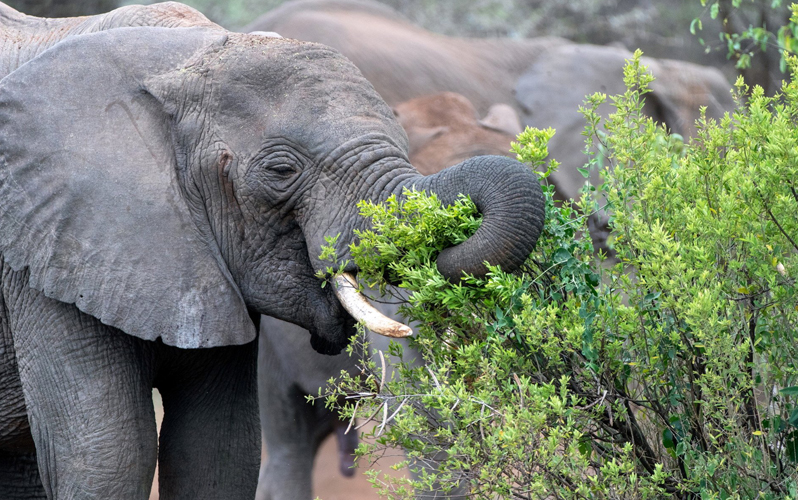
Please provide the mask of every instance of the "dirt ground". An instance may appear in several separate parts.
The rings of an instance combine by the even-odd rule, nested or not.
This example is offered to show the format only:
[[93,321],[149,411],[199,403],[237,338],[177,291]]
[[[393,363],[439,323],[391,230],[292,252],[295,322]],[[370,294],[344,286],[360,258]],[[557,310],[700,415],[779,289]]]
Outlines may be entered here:
[[[366,469],[361,466],[353,477],[349,478],[342,476],[338,471],[338,461],[336,443],[333,435],[324,441],[316,459],[313,476],[314,492],[314,498],[318,497],[322,500],[377,500],[379,497],[363,475]],[[396,454],[390,457],[386,456],[378,462],[375,468],[388,472],[395,476],[403,476],[407,474],[407,469],[395,471],[389,468],[403,459],[401,451],[397,450]],[[158,425],[159,430],[163,414],[160,396],[154,391],[154,400]],[[158,500],[158,480],[157,469],[150,500]]]

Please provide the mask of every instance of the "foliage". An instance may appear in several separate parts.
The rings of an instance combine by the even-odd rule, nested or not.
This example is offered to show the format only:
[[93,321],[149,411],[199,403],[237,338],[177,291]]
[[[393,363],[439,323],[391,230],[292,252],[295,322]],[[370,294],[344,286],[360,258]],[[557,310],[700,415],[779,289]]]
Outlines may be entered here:
[[[374,224],[350,250],[366,281],[391,289],[384,278],[412,292],[403,313],[416,322],[415,344],[424,363],[414,363],[393,343],[385,363],[362,359],[363,375],[336,380],[328,402],[348,396],[344,414],[377,421],[375,445],[361,445],[360,454],[373,456],[389,445],[404,447],[418,478],[396,480],[372,471],[372,480],[389,498],[409,498],[416,492],[467,485],[473,498],[798,498],[798,381],[796,329],[798,305],[794,276],[798,267],[798,191],[798,85],[789,83],[775,99],[738,81],[737,95],[750,94],[748,102],[719,122],[701,118],[697,139],[686,145],[642,114],[642,99],[652,79],[639,64],[639,51],[624,71],[627,93],[610,98],[616,110],[605,122],[595,112],[606,96],[592,95],[583,110],[588,122],[586,151],[601,150],[589,163],[603,166],[603,185],[580,201],[581,211],[553,203],[553,186],[544,185],[547,221],[539,243],[522,273],[509,275],[494,267],[484,281],[471,277],[449,284],[438,274],[433,260],[439,248],[462,239],[479,221],[467,199],[445,208],[433,197],[410,192],[384,205],[361,205]],[[595,264],[582,214],[600,201],[610,208],[616,261]],[[525,131],[514,150],[547,180],[546,143],[553,131]],[[437,469],[422,466],[439,460]]]
[[[750,84],[759,84],[769,94],[776,90],[775,85],[771,90],[771,79],[768,73],[774,73],[777,65],[780,76],[787,71],[786,54],[795,54],[798,49],[798,24],[794,15],[790,17],[790,9],[783,0],[699,0],[704,9],[702,14],[692,20],[690,27],[691,33],[699,36],[700,43],[706,46],[707,50],[721,49],[726,52],[728,58],[735,61],[735,65]],[[707,17],[720,24],[719,43],[708,42],[702,37],[703,19]]]

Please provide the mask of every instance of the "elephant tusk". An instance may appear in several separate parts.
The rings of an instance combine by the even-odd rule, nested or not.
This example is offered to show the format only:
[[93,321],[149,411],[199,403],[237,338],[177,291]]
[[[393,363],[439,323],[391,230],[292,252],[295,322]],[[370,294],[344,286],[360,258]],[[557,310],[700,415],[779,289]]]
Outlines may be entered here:
[[334,277],[333,288],[338,299],[346,310],[355,320],[363,323],[368,329],[377,334],[394,338],[403,338],[409,336],[413,333],[411,328],[386,316],[377,310],[358,290],[356,278],[351,273],[343,273]]

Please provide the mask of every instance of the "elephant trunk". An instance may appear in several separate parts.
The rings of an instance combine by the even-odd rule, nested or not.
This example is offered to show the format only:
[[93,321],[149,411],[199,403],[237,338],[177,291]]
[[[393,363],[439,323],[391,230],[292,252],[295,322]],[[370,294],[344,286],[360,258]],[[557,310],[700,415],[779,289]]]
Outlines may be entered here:
[[[402,196],[404,188],[413,188],[436,194],[444,205],[454,204],[460,193],[469,195],[482,215],[482,223],[473,236],[456,246],[444,249],[438,256],[437,266],[442,275],[452,282],[459,280],[464,273],[484,278],[488,271],[484,263],[501,266],[505,271],[512,272],[520,268],[534,248],[543,226],[544,214],[544,198],[536,174],[522,163],[506,157],[496,156],[482,156],[469,159],[459,164],[427,177],[420,175],[403,160],[397,163],[391,159],[381,162],[370,162],[373,181],[368,192],[360,194],[357,198],[383,200],[392,194]],[[402,337],[412,334],[412,329],[381,315],[356,292],[354,276],[345,274],[336,279],[332,287],[338,303],[357,321],[363,321],[373,332],[393,337]],[[321,248],[325,235],[343,234],[340,230],[324,223],[326,217],[308,217],[308,221],[323,220],[317,227],[305,227],[309,249]],[[342,238],[334,244],[340,260],[348,263],[341,271],[356,272],[354,264],[347,260],[349,240]],[[351,234],[352,229],[365,226],[369,222],[359,217],[353,217],[349,220],[354,223],[345,233]],[[311,251],[310,255],[316,269],[325,269],[326,264]],[[319,352],[333,352],[316,337],[314,347]],[[324,210],[328,212],[335,209],[335,204],[317,205],[317,211]],[[328,199],[320,194],[316,199]],[[325,330],[322,323],[318,331]]]
[[438,257],[437,266],[442,275],[451,281],[456,281],[466,273],[483,278],[488,272],[484,262],[501,266],[505,271],[512,272],[520,268],[534,248],[543,226],[544,216],[544,198],[536,175],[527,166],[513,159],[497,156],[481,156],[473,158],[429,176],[408,179],[393,191],[400,195],[404,186],[436,194],[444,205],[454,203],[460,193],[469,195],[483,217],[482,225],[469,239],[457,245],[443,250]]

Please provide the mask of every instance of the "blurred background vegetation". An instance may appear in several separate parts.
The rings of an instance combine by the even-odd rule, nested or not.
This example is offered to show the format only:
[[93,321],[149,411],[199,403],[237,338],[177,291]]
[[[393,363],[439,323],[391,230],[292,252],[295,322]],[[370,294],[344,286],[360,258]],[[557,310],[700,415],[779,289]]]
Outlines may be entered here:
[[[738,8],[733,7],[737,0],[714,0],[707,1],[693,0],[476,0],[378,0],[397,10],[412,22],[435,32],[451,36],[502,37],[530,37],[546,35],[561,36],[581,43],[614,44],[633,50],[640,47],[647,56],[678,59],[720,67],[732,81],[738,71],[743,72],[749,84],[762,85],[768,94],[774,92],[784,75],[779,69],[780,54],[775,42],[768,45],[764,54],[758,48],[736,47],[737,55],[728,56],[732,44],[723,35],[741,32],[751,28],[764,27],[772,31],[787,23],[788,10],[781,0],[743,0]],[[264,13],[283,4],[286,0],[187,0],[183,2],[198,9],[213,21],[229,29],[240,29]],[[93,14],[107,11],[124,4],[139,3],[134,0],[5,0],[8,4],[28,14],[46,17],[61,17]],[[752,58],[750,68],[741,71],[735,68],[735,59],[746,50],[756,50],[760,56]],[[713,4],[718,4],[720,15],[714,20],[710,15]],[[692,22],[697,18],[703,20],[701,24]]]
[[[545,35],[558,35],[580,42],[603,44],[621,44],[632,50],[639,47],[650,56],[687,59],[708,64],[723,64],[726,60],[724,51],[708,55],[689,32],[691,20],[701,14],[703,9],[698,1],[670,0],[573,0],[566,2],[559,0],[380,0],[402,13],[411,21],[432,31],[453,36],[493,36],[526,37]],[[184,2],[198,9],[212,20],[229,29],[240,29],[261,14],[282,4],[285,0],[188,0]],[[125,3],[139,3],[126,0],[7,0],[8,4],[28,14],[46,17],[76,16],[104,12]]]

